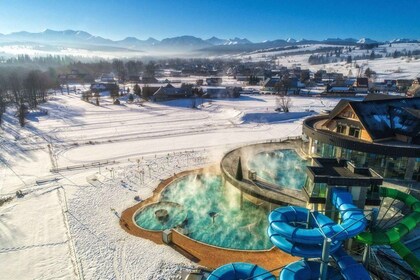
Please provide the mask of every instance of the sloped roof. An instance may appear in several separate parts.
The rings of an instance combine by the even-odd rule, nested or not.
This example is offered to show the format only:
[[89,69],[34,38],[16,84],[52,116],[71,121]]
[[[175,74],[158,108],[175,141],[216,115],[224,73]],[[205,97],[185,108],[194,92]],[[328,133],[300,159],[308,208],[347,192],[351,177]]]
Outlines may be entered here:
[[393,95],[382,94],[370,93],[362,100],[365,101],[380,100],[389,99],[399,99],[404,98],[406,97]]
[[391,124],[396,133],[412,137],[420,137],[420,110],[412,108],[406,107],[393,107],[391,110],[392,119],[391,117],[392,122]]
[[191,95],[191,91],[189,91],[183,88],[167,87],[161,87],[152,95],[155,96],[173,96],[171,97],[180,96],[189,96]]
[[330,113],[329,116],[329,120],[330,120],[336,117],[339,113],[343,111],[343,109],[349,105],[350,104],[350,100],[345,99],[341,99],[338,103]]
[[[374,141],[375,140],[394,137],[396,132],[405,135],[415,136],[413,134],[419,125],[420,120],[417,115],[420,108],[420,98],[399,98],[364,101],[347,101],[353,109],[367,131]],[[400,125],[401,122],[405,123]]]

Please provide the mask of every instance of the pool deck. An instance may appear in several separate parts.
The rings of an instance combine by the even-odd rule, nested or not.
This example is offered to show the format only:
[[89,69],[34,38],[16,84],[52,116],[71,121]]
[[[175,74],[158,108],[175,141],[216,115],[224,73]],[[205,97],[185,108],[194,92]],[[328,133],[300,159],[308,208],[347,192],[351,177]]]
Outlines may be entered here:
[[[185,236],[172,229],[172,244],[170,246],[186,257],[200,265],[210,269],[214,269],[227,263],[236,262],[247,262],[256,264],[268,270],[271,270],[283,266],[300,259],[285,253],[275,247],[269,250],[263,251],[242,251],[225,249],[209,245],[199,242]],[[158,244],[163,244],[161,231],[151,231],[142,229],[135,224],[133,220],[134,214],[141,208],[151,203],[158,201],[160,193],[166,186],[175,180],[188,174],[206,171],[215,171],[217,167],[200,169],[189,171],[185,171],[177,174],[172,177],[162,181],[154,191],[152,196],[125,210],[121,213],[120,225],[126,232],[139,237],[148,239]],[[279,270],[277,270],[272,273],[278,276]]]

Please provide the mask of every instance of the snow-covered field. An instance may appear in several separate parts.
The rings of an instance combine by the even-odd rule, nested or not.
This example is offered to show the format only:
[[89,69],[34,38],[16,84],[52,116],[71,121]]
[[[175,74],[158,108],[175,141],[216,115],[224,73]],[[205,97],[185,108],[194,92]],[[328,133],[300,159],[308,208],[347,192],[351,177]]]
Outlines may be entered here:
[[[190,269],[196,266],[169,247],[131,236],[121,229],[118,222],[120,212],[136,203],[134,197],[139,196],[143,199],[150,196],[159,181],[177,172],[219,162],[224,153],[237,146],[287,137],[300,135],[303,118],[320,110],[333,108],[339,99],[326,99],[293,97],[291,113],[275,113],[276,101],[275,96],[243,96],[239,99],[205,101],[198,109],[191,109],[191,100],[157,103],[111,105],[110,99],[102,98],[100,107],[81,101],[79,95],[65,95],[53,95],[47,103],[40,106],[49,113],[32,112],[25,128],[19,128],[14,112],[10,110],[5,114],[3,128],[0,132],[0,198],[14,197],[9,201],[0,206],[0,278],[7,275],[5,279],[180,279],[180,271]],[[20,198],[15,197],[16,190],[22,190],[25,196]],[[58,169],[57,174],[49,171],[54,168]]]
[[[376,81],[380,82],[386,79],[413,79],[420,76],[420,59],[404,57],[399,58],[385,57],[387,55],[392,54],[396,51],[401,52],[420,50],[420,43],[398,43],[400,44],[381,45],[373,50],[377,54],[383,55],[384,57],[371,60],[365,59],[357,60],[350,64],[343,62],[332,63],[316,65],[312,65],[308,63],[308,59],[311,54],[287,55],[287,53],[296,51],[297,49],[282,51],[274,51],[236,55],[233,57],[248,61],[250,57],[253,62],[262,61],[267,61],[275,58],[276,64],[280,66],[285,66],[289,68],[300,67],[303,69],[309,69],[314,72],[321,69],[327,70],[329,72],[336,72],[344,74],[346,76],[357,76],[359,71],[355,64],[362,66],[362,75],[368,67],[377,73],[376,77]],[[349,52],[346,49],[341,56],[345,58],[349,55],[356,57],[370,54],[372,50],[368,50],[357,49]],[[311,45],[302,45],[298,50],[307,51],[314,51],[320,48],[333,47],[344,47],[339,46],[320,44],[315,44]]]

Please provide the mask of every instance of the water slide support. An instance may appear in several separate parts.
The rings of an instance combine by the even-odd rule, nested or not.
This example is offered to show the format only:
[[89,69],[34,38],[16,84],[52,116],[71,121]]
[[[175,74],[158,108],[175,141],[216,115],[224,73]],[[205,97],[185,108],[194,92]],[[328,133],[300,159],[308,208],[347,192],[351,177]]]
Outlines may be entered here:
[[329,255],[330,247],[332,240],[329,238],[325,238],[323,243],[323,247],[321,260],[320,273],[320,280],[326,280],[327,278],[328,267],[329,259]]

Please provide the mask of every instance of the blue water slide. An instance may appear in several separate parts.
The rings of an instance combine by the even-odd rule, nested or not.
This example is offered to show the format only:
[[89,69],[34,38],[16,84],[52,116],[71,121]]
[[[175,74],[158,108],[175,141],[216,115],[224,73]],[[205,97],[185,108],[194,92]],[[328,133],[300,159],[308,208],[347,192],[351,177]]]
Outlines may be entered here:
[[[341,223],[337,224],[328,217],[318,212],[309,213],[308,209],[300,207],[291,206],[278,208],[270,213],[268,233],[271,241],[275,246],[292,255],[307,258],[321,258],[323,243],[326,237],[332,239],[329,252],[340,269],[339,274],[332,266],[328,270],[328,279],[364,280],[371,278],[363,266],[347,255],[341,245],[344,240],[354,237],[365,229],[367,222],[362,211],[352,204],[352,195],[345,190],[333,187],[331,195],[332,203],[340,213]],[[264,269],[255,265],[246,263],[231,263],[218,268],[209,276],[208,280],[235,280],[251,278],[257,280],[272,280],[276,278]],[[320,261],[301,260],[288,265],[281,271],[279,279],[283,280],[296,279],[319,279],[320,273]]]
[[342,247],[341,247],[332,254],[332,256],[335,261],[340,269],[341,274],[345,280],[360,279],[370,279],[369,273],[366,270],[362,264],[356,262],[352,257],[348,255]]
[[[357,208],[352,202],[352,195],[344,189],[340,188],[331,188],[331,202],[340,213],[341,219],[341,223],[337,224],[328,217],[318,212],[309,213],[308,209],[300,207],[291,206],[278,208],[271,212],[269,216],[269,223],[268,234],[272,243],[277,247],[286,252],[292,255],[307,258],[321,258],[324,239],[329,237],[332,241],[329,252],[336,261],[340,269],[342,276],[346,279],[370,279],[368,272],[359,264],[350,257],[345,252],[341,247],[342,241],[354,237],[365,229],[367,222],[362,210]],[[319,262],[307,261],[298,261],[287,266],[283,269],[280,275],[280,279],[318,279],[319,275]],[[294,272],[297,276],[292,277]]]
[[261,280],[276,280],[275,276],[266,270],[256,265],[247,263],[238,262],[236,263],[232,263],[224,265],[218,268],[211,273],[207,280],[242,280],[246,279]]
[[[322,244],[323,240],[316,244],[310,244],[294,242],[289,239],[285,238],[280,234],[274,231],[272,227],[268,227],[268,235],[272,243],[283,251],[293,256],[297,256],[307,258],[317,258],[321,256],[322,250]],[[331,253],[338,249],[341,245],[341,241],[335,241],[331,243],[330,249],[330,253]]]
[[[321,262],[301,260],[290,264],[282,270],[280,275],[279,280],[288,280],[319,279],[320,273],[320,268]],[[342,276],[339,271],[338,271],[333,267],[329,267],[327,277],[327,279],[332,280],[342,280]]]

